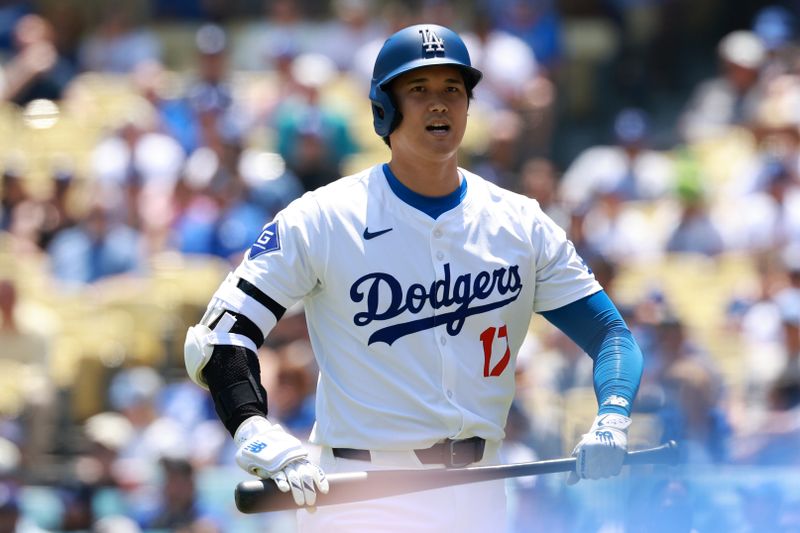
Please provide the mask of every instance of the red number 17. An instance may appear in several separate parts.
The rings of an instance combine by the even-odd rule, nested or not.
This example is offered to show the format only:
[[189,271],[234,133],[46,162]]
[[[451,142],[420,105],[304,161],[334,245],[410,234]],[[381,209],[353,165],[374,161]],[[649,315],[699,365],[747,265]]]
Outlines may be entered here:
[[[484,353],[484,368],[483,373],[484,377],[496,377],[501,375],[508,365],[510,361],[510,349],[508,341],[507,329],[507,325],[503,325],[498,328],[490,327],[483,331],[480,336],[483,345]],[[499,338],[505,338],[505,342],[506,346],[504,354],[498,363],[490,370],[490,366],[492,353],[493,343],[496,335]]]

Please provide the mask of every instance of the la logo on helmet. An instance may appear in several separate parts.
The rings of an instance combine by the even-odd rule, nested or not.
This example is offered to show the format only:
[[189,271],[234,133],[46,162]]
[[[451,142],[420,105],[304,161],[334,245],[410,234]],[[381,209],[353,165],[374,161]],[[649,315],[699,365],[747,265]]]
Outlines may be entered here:
[[435,32],[428,28],[418,30],[422,37],[422,44],[424,52],[428,54],[445,53],[444,41]]

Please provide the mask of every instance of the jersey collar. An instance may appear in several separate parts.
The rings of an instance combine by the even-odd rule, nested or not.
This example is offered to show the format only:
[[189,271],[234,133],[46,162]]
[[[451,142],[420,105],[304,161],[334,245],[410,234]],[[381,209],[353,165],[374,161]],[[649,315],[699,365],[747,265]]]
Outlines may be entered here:
[[382,168],[391,189],[397,197],[407,204],[426,214],[435,220],[444,213],[458,206],[463,201],[466,196],[467,190],[467,181],[463,175],[459,172],[461,180],[460,187],[448,195],[433,197],[422,195],[410,189],[400,182],[391,170],[388,164],[383,164]]

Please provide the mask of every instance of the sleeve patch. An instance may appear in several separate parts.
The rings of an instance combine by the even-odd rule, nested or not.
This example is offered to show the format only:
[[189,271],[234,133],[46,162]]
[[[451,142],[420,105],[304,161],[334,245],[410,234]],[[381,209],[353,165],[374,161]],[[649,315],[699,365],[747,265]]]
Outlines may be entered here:
[[602,406],[611,405],[627,408],[629,407],[629,403],[627,399],[623,397],[616,395],[612,395],[607,398],[602,404]]
[[250,248],[249,255],[249,259],[254,259],[262,254],[276,251],[281,249],[280,241],[278,221],[274,221],[265,225],[259,236]]

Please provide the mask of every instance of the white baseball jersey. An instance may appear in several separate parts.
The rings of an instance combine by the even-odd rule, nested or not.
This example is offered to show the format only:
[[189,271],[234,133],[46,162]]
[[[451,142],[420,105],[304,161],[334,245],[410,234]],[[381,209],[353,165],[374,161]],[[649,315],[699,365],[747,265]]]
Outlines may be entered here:
[[[401,200],[390,187],[380,165],[316,190],[293,202],[270,223],[233,274],[250,282],[285,308],[303,299],[312,344],[320,370],[316,400],[317,421],[310,440],[324,446],[382,450],[404,450],[429,447],[443,438],[483,437],[488,440],[502,440],[508,410],[514,395],[514,370],[516,355],[528,330],[532,313],[557,308],[599,291],[600,287],[567,238],[565,232],[545,216],[535,201],[499,188],[464,170],[459,171],[468,184],[462,203],[435,219]],[[267,330],[273,326],[263,312],[248,313],[254,306],[244,298],[240,309]]]

